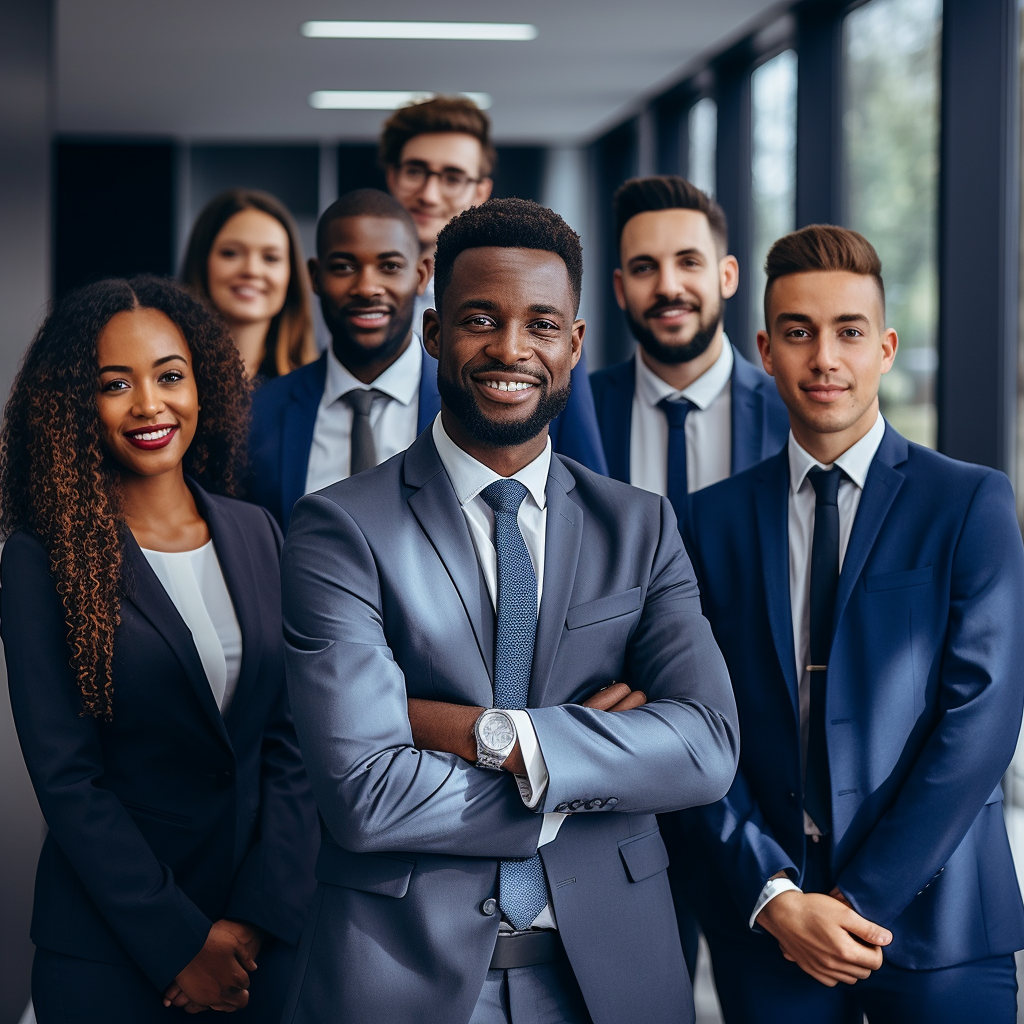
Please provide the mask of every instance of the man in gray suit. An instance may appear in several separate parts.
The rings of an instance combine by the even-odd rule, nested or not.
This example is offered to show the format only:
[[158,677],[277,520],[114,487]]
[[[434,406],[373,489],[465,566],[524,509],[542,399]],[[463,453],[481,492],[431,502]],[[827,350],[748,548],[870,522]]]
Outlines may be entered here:
[[296,727],[323,821],[317,892],[299,955],[285,1022],[436,1022],[440,1024],[690,1022],[694,1008],[665,872],[668,860],[654,814],[718,800],[732,783],[738,752],[736,711],[724,662],[701,612],[697,588],[667,500],[595,474],[551,451],[546,425],[564,406],[585,330],[578,309],[583,260],[577,236],[551,211],[521,200],[494,200],[458,216],[439,237],[436,263],[438,312],[427,313],[424,344],[438,360],[442,413],[406,452],[374,469],[299,500],[282,557],[287,670]]

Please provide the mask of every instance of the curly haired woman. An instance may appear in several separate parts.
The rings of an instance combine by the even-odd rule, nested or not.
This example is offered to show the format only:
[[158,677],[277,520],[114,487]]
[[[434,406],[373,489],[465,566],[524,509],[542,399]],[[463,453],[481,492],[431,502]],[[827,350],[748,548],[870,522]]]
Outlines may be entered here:
[[168,1021],[201,1009],[242,1010],[242,1020],[278,1021],[311,887],[316,815],[288,710],[280,636],[279,533],[268,513],[230,497],[241,481],[249,396],[239,355],[221,322],[172,281],[143,277],[95,283],[61,300],[37,333],[13,387],[0,437],[0,528],[7,538],[0,563],[0,619],[13,709],[21,745],[49,831],[38,866],[32,932],[36,953],[31,984],[38,1022]]

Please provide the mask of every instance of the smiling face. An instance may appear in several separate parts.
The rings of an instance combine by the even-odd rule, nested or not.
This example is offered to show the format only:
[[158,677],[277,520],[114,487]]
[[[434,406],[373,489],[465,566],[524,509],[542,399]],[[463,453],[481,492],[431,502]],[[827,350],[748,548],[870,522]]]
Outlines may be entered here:
[[884,307],[877,284],[871,276],[842,271],[810,271],[778,277],[771,286],[767,310],[770,331],[759,331],[757,340],[764,367],[775,379],[780,395],[789,410],[793,434],[804,449],[827,465],[867,433],[877,418],[879,378],[891,368],[898,344],[896,331],[884,328]]
[[557,254],[541,250],[491,247],[464,250],[454,261],[450,282],[441,298],[443,320],[433,311],[426,312],[424,340],[427,350],[439,360],[438,384],[443,402],[444,425],[456,443],[487,464],[487,450],[526,446],[525,461],[544,448],[549,421],[563,409],[569,395],[571,371],[580,357],[585,323],[575,318],[576,304],[565,264]]
[[290,276],[288,235],[283,225],[273,217],[260,210],[246,208],[228,219],[215,238],[207,260],[207,279],[210,299],[231,326],[267,322],[279,313],[284,305]]
[[313,289],[320,299],[324,319],[331,333],[333,350],[341,363],[354,372],[372,367],[374,377],[398,357],[410,341],[415,298],[425,290],[432,269],[430,257],[421,257],[418,241],[406,222],[391,217],[355,216],[339,218],[325,226],[323,251],[319,259],[310,259],[309,266]]
[[412,137],[403,146],[398,166],[387,168],[386,177],[389,191],[411,214],[416,224],[420,243],[424,251],[432,253],[439,233],[453,218],[471,207],[480,205],[489,198],[493,185],[492,179],[483,175],[483,151],[480,141],[472,135],[460,132],[431,132]]
[[181,473],[181,462],[196,433],[200,408],[189,348],[179,328],[164,313],[147,307],[115,314],[97,338],[99,381],[97,408],[103,443],[109,453],[129,475],[152,477],[171,472]]
[[620,244],[621,268],[614,273],[614,285],[618,303],[625,312],[632,332],[647,354],[658,363],[672,365],[692,361],[707,351],[720,331],[724,300],[734,295],[738,282],[738,266],[734,257],[720,254],[705,213],[690,209],[667,209],[642,212],[630,218],[624,227]]

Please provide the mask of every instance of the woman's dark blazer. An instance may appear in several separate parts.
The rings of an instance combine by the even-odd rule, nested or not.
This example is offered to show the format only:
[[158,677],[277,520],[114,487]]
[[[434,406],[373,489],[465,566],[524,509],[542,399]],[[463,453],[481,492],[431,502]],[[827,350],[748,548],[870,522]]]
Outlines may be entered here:
[[287,698],[282,650],[279,572],[280,533],[268,513],[257,506],[209,494],[189,482],[209,528],[244,639],[240,678],[226,716],[219,711],[189,630],[129,531],[125,528],[121,606],[113,657],[113,718],[109,724],[81,714],[79,692],[71,670],[64,613],[44,546],[30,533],[18,530],[5,544],[0,562],[0,630],[4,643],[14,717],[27,766],[49,830],[38,865],[31,936],[37,946],[90,960],[136,964],[162,991],[202,948],[213,921],[225,917],[245,920],[290,943],[297,943],[314,885],[313,866],[318,840],[315,806],[297,746]]

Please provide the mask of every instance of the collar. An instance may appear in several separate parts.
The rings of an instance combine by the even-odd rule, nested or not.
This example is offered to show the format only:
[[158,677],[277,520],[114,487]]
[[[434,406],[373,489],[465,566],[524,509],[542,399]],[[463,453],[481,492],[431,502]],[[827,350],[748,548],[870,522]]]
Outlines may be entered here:
[[418,335],[414,331],[410,344],[398,359],[369,384],[365,384],[354,377],[336,356],[331,345],[327,347],[326,377],[323,394],[324,405],[330,406],[345,394],[353,390],[375,388],[404,405],[409,405],[418,393],[422,367],[423,349]]
[[700,410],[707,409],[728,384],[732,374],[735,358],[731,344],[727,336],[723,336],[722,351],[714,363],[699,377],[684,389],[676,390],[648,367],[641,357],[638,349],[635,356],[636,372],[636,392],[644,402],[653,407],[666,398],[677,400],[684,397]]
[[[432,424],[432,436],[439,456],[450,479],[461,506],[466,507],[485,487],[502,477],[475,459],[459,447],[449,436],[443,426],[440,412]],[[543,510],[546,505],[546,488],[551,459],[552,445],[549,437],[541,454],[512,477],[524,484],[538,507]]]
[[[875,422],[865,435],[836,459],[834,465],[838,465],[858,488],[863,489],[870,466],[880,445],[885,432],[885,420],[879,412]],[[816,466],[828,470],[831,466],[820,463],[798,444],[790,430],[788,441],[788,451],[791,494],[795,495],[803,485],[809,470]]]

